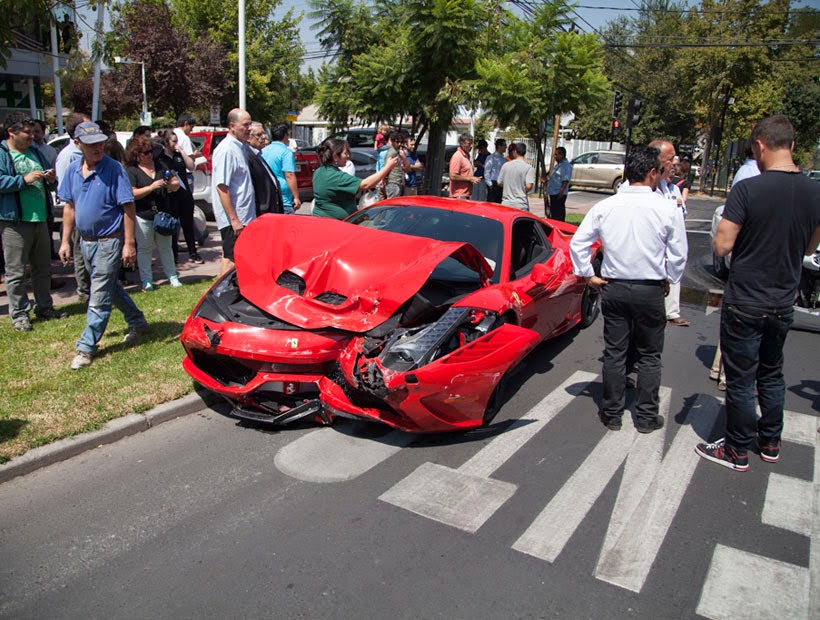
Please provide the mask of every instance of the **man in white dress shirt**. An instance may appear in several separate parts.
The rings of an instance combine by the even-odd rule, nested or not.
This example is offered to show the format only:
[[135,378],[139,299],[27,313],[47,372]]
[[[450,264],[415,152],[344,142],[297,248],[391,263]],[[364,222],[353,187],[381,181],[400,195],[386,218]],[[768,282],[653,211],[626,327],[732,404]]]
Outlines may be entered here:
[[[686,237],[675,219],[680,216],[669,207],[668,200],[655,193],[660,181],[662,168],[658,149],[651,147],[635,147],[626,160],[626,177],[630,184],[613,196],[596,204],[589,212],[573,237],[570,247],[574,273],[587,279],[588,285],[601,291],[604,326],[603,398],[599,418],[611,430],[621,430],[624,407],[628,352],[631,346],[636,354],[638,375],[635,411],[637,431],[648,433],[663,427],[664,421],[658,414],[661,365],[666,319],[664,297],[670,283],[679,282],[684,272],[688,249]],[[600,277],[595,275],[591,260],[591,245],[599,238],[605,248]]]
[[[678,224],[685,237],[685,222],[686,208],[679,188],[671,182],[675,169],[675,162],[676,153],[673,143],[663,140],[653,140],[648,146],[656,148],[660,151],[661,169],[661,177],[656,192],[670,202],[666,203],[678,214]],[[665,300],[666,316],[668,323],[675,326],[688,327],[691,323],[680,316],[680,283],[673,283]]]

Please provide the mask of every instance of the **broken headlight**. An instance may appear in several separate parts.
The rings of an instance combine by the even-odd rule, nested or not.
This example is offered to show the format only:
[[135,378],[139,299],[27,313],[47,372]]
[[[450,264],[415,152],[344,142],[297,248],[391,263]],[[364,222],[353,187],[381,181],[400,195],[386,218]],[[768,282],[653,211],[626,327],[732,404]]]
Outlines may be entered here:
[[397,371],[406,372],[425,365],[488,333],[499,324],[498,314],[482,310],[459,307],[451,307],[437,321],[421,328],[400,331],[393,335],[385,345],[379,357],[383,366]]

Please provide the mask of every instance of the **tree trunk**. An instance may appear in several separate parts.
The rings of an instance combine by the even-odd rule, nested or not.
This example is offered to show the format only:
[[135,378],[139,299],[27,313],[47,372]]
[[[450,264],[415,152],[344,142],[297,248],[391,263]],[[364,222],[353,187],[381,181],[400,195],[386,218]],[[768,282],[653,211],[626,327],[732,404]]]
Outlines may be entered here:
[[441,192],[441,182],[445,161],[445,146],[447,129],[449,122],[445,120],[430,125],[424,176],[424,182],[422,190],[422,194],[439,196]]

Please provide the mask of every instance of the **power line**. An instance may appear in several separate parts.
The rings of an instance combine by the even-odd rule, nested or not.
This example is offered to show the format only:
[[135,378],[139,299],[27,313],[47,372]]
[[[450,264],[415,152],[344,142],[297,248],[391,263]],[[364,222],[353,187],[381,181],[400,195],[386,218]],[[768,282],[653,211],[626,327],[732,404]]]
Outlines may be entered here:
[[672,43],[668,44],[652,43],[614,44],[606,43],[603,46],[610,49],[619,48],[644,48],[665,49],[688,48],[699,48],[722,47],[727,48],[750,47],[773,47],[803,45],[820,45],[820,40],[816,41],[775,41],[751,43],[742,42],[706,43]]
[[808,11],[804,9],[793,9],[778,11],[759,9],[752,9],[747,11],[737,10],[711,10],[676,8],[672,9],[668,8],[658,8],[640,7],[634,2],[635,8],[628,7],[577,5],[574,8],[590,10],[602,10],[619,12],[626,11],[632,12],[672,14],[685,14],[683,13],[702,15],[763,15],[768,14],[777,15],[805,13],[809,14],[813,11]]

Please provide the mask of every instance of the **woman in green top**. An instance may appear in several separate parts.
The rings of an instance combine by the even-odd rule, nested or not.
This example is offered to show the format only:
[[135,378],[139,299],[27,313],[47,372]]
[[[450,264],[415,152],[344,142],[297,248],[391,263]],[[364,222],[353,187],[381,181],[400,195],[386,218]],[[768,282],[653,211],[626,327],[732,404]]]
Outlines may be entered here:
[[398,158],[394,157],[386,161],[384,166],[377,172],[364,179],[359,179],[340,170],[348,161],[350,153],[347,141],[335,139],[327,139],[317,149],[321,165],[313,174],[314,203],[312,215],[343,219],[357,210],[356,195],[358,191],[366,191],[378,185],[397,164]]

